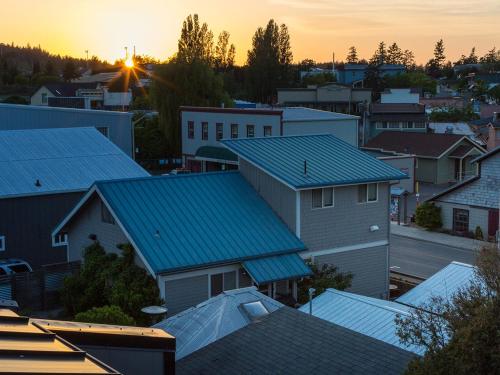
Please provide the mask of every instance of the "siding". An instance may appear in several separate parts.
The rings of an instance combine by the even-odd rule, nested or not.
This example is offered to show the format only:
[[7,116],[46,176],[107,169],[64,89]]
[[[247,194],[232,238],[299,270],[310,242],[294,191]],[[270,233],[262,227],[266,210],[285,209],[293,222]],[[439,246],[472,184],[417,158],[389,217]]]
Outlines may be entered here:
[[296,209],[295,208],[296,193],[294,191],[256,167],[245,161],[240,159],[240,172],[253,187],[271,207],[277,215],[281,217],[281,218],[292,231],[295,232]]
[[404,158],[380,158],[378,159],[390,165],[399,170],[406,169],[408,170],[409,176],[411,178],[404,180],[400,180],[398,184],[392,185],[394,186],[403,188],[410,193],[414,193],[415,177],[415,157],[406,157]]
[[[378,196],[378,202],[357,204],[357,186],[336,187],[334,193],[334,207],[319,209],[312,209],[312,190],[301,191],[301,239],[310,251],[330,249],[357,244],[384,240],[388,240],[388,230],[389,200],[390,196],[388,183],[379,183]],[[371,225],[378,225],[380,229],[374,232],[369,231]]]
[[431,159],[417,158],[418,162],[417,161],[416,174],[416,180],[420,182],[436,183],[437,179],[437,172],[438,164],[436,159]]
[[32,267],[37,268],[42,265],[66,261],[66,251],[64,247],[52,248],[51,232],[83,195],[83,193],[58,194],[4,199],[0,199],[0,235],[6,236],[6,251],[0,252],[0,258],[20,258],[27,261]]
[[443,224],[443,228],[447,229],[452,230],[453,226],[453,208],[469,210],[469,231],[474,231],[477,226],[481,228],[484,236],[487,237],[488,233],[488,209],[477,208],[466,205],[457,204],[442,202],[437,201],[436,204],[437,206],[441,207],[441,216]]
[[208,281],[208,275],[199,275],[201,276],[189,277],[165,282],[165,296],[164,296],[168,310],[168,314],[171,316],[188,308],[196,305],[208,299],[209,298],[208,291],[209,284]]
[[338,272],[350,272],[353,274],[352,285],[347,291],[377,298],[385,298],[388,294],[388,281],[387,277],[389,264],[387,262],[388,254],[388,250],[387,246],[380,246],[371,248],[347,251],[318,256],[314,257],[314,262],[320,266],[324,264],[336,265]]
[[97,195],[90,199],[85,207],[81,209],[76,217],[71,223],[67,229],[68,235],[68,261],[81,260],[83,255],[84,248],[94,243],[89,237],[90,234],[95,234],[99,242],[108,253],[115,253],[121,255],[121,251],[117,247],[117,245],[129,242],[125,235],[117,224],[110,224],[102,222],[101,217],[101,201]]
[[133,140],[132,115],[128,113],[92,110],[80,110],[40,106],[31,106],[0,104],[0,130],[38,129],[49,128],[94,127],[107,127],[109,139],[125,152],[128,156],[133,157]]

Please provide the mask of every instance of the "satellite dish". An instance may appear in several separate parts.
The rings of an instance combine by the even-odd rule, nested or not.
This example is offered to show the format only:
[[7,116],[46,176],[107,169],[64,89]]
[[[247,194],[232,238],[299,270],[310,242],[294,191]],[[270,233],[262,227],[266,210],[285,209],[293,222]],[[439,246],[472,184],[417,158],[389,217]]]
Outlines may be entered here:
[[168,310],[166,307],[162,306],[149,306],[141,309],[142,312],[151,315],[159,315],[166,314]]

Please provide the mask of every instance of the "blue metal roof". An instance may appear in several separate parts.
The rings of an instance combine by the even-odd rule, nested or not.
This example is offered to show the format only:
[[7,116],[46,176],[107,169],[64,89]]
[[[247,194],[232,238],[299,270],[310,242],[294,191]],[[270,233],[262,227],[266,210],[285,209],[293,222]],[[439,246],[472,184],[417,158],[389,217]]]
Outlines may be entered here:
[[[359,295],[328,288],[325,292],[312,300],[312,314],[317,317],[341,326],[412,352],[419,354],[423,354],[425,349],[414,345],[408,346],[400,342],[399,338],[396,334],[396,328],[395,319],[398,314],[404,316],[409,314],[411,308],[398,303]],[[309,313],[309,303],[307,303],[298,309],[305,313]]]
[[150,175],[115,145],[94,128],[60,128],[58,129],[12,130],[0,131],[0,198],[27,195],[35,195],[59,192],[80,191],[86,190],[97,180],[148,176]]
[[243,266],[249,273],[252,278],[256,283],[261,284],[282,280],[295,279],[311,275],[312,273],[308,266],[304,262],[304,260],[297,254],[295,253],[255,259],[243,262]]
[[431,297],[441,297],[448,300],[461,289],[468,287],[472,281],[476,279],[475,271],[475,267],[471,265],[457,262],[453,262],[432,276],[403,295],[396,299],[397,302],[417,307],[423,304],[431,302]]
[[155,273],[160,273],[225,263],[243,261],[248,259],[295,252],[306,249],[304,244],[295,236],[242,176],[237,172],[217,172],[185,175],[154,177],[96,183],[97,189],[108,203],[115,215]]
[[[406,179],[409,176],[332,135],[308,135],[304,136],[271,137],[222,140],[223,144],[243,159],[247,160],[294,189],[302,189],[315,187],[365,183],[370,182]],[[304,173],[304,162],[306,162],[306,173]]]

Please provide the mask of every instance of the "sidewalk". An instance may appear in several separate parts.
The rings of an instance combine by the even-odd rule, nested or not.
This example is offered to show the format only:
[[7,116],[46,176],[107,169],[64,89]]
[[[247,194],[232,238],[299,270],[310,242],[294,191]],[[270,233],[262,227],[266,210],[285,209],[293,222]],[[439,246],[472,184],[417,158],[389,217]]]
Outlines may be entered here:
[[403,237],[411,238],[413,239],[430,242],[466,250],[476,250],[485,245],[491,245],[491,243],[462,237],[428,231],[418,228],[399,225],[395,222],[391,222],[391,234]]

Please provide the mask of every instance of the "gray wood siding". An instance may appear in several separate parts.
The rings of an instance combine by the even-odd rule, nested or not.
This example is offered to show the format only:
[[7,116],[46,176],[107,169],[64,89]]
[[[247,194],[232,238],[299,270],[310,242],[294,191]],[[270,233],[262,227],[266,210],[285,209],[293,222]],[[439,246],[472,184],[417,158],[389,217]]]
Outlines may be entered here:
[[420,182],[436,183],[437,179],[437,173],[438,163],[436,159],[431,159],[417,158],[418,162],[417,161],[416,174],[416,180]]
[[208,299],[209,298],[208,289],[208,274],[167,281],[165,283],[165,299],[169,317],[188,308],[196,305]]
[[52,248],[51,232],[78,201],[84,193],[67,193],[5,199],[0,199],[0,234],[6,237],[6,250],[0,252],[0,258],[19,258],[29,262],[32,267],[37,268],[42,265],[66,261],[66,251],[65,247]]
[[89,200],[85,206],[81,208],[78,214],[67,229],[68,233],[68,249],[69,261],[77,260],[81,260],[83,255],[83,250],[93,242],[89,237],[90,234],[95,234],[99,242],[108,253],[115,253],[121,255],[121,251],[117,247],[117,245],[129,242],[125,235],[117,224],[111,224],[102,222],[101,217],[101,202],[98,196],[94,194],[94,197]]
[[483,208],[472,207],[465,205],[443,202],[436,202],[437,206],[441,207],[441,215],[443,226],[443,228],[451,230],[453,229],[453,208],[468,210],[469,212],[469,231],[474,231],[478,225],[481,229],[485,238],[488,234],[488,219],[489,211],[487,208],[483,209]]
[[[389,200],[390,196],[388,183],[379,183],[378,194],[378,200],[374,202],[358,204],[357,199],[357,186],[336,187],[334,191],[334,207],[312,209],[312,190],[301,191],[301,239],[310,251],[329,249],[377,241],[388,240]],[[380,229],[374,232],[370,232],[370,226],[378,225]]]
[[314,257],[314,262],[320,266],[324,264],[336,265],[338,272],[349,272],[353,273],[352,286],[347,290],[352,292],[368,296],[380,298],[386,298],[388,291],[388,281],[387,277],[389,264],[387,263],[388,253],[388,246],[380,246],[371,248],[347,251],[318,256]]
[[295,233],[295,219],[296,221],[295,207],[296,193],[291,189],[256,167],[244,160],[240,160],[240,172],[245,178],[254,188],[271,207],[274,211],[286,224]]

